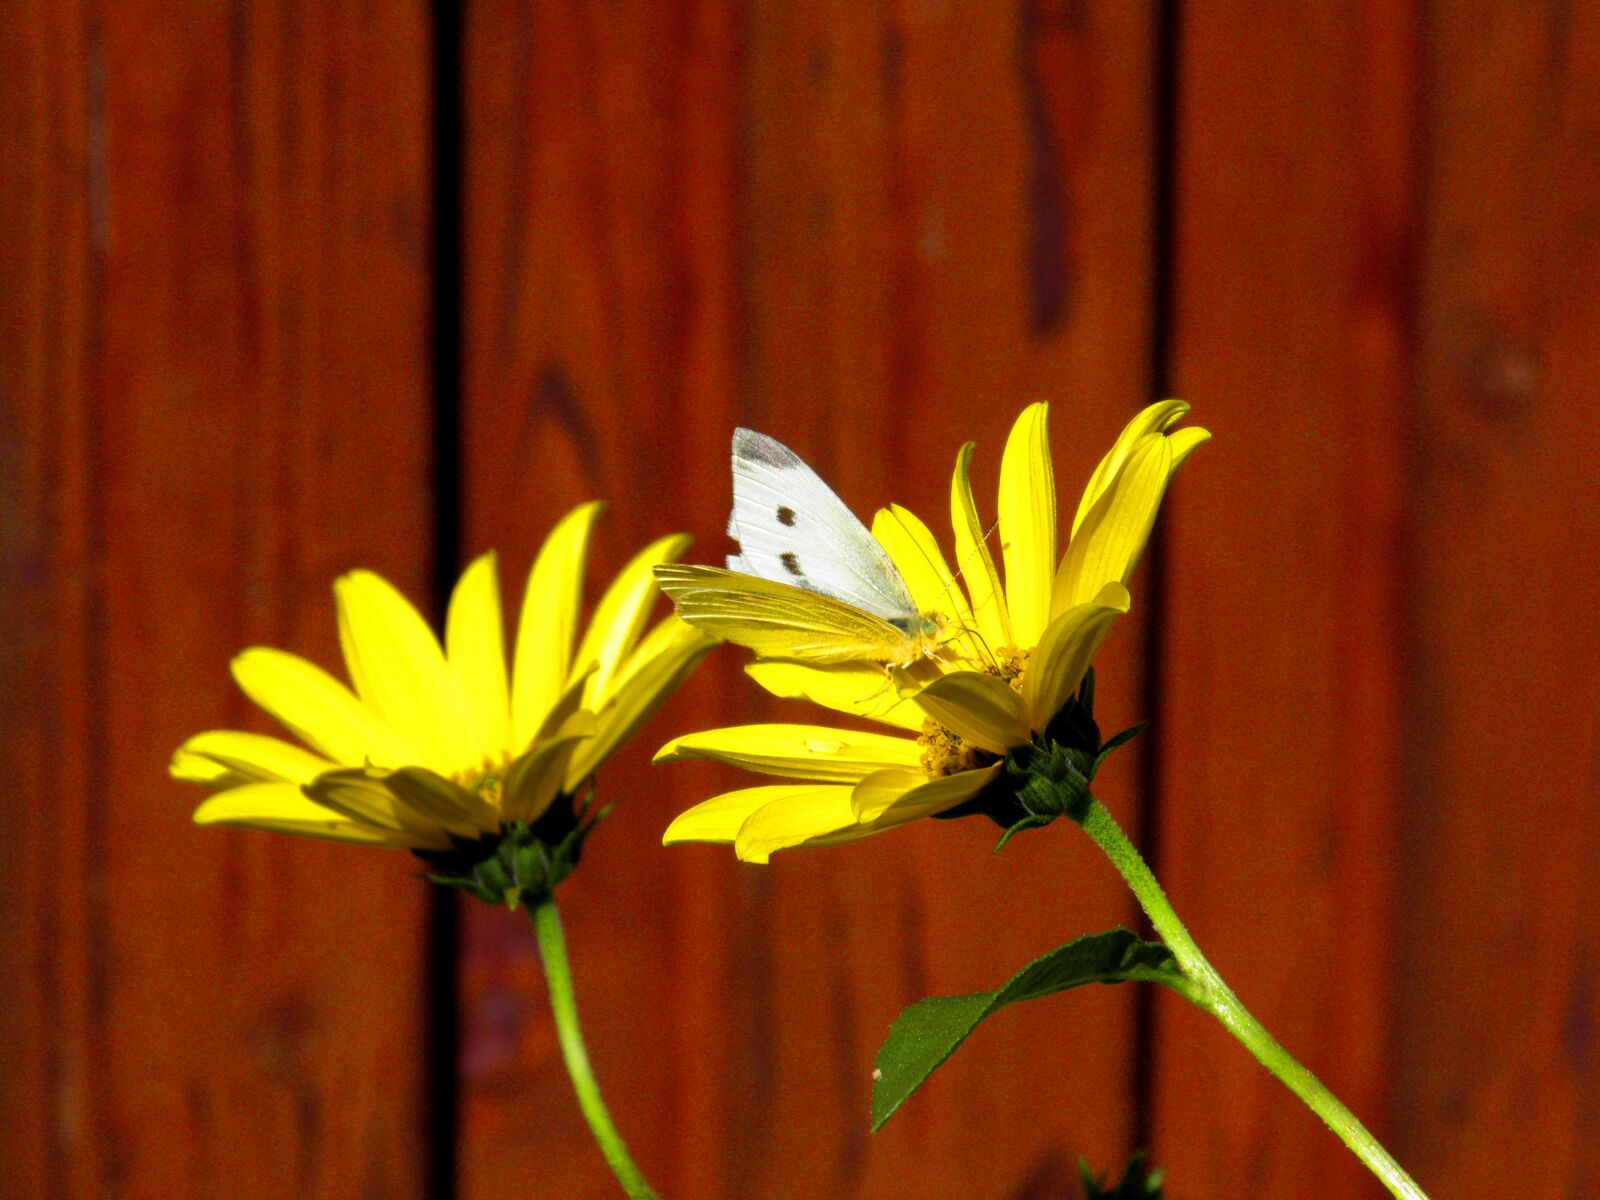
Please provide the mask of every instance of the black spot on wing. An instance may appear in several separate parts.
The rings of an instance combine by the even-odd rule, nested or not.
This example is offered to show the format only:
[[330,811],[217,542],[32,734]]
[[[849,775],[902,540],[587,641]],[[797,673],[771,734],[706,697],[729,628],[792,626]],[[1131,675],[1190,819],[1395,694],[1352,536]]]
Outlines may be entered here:
[[796,522],[796,515],[795,510],[785,505],[780,505],[776,511],[776,515],[779,522],[786,527],[793,527]]
[[792,575],[796,577],[804,577],[804,573],[799,563],[797,554],[792,551],[782,553],[779,557],[785,569]]
[[733,456],[737,459],[761,463],[773,468],[783,470],[803,466],[798,456],[776,440],[752,430],[741,427],[735,430],[733,441]]

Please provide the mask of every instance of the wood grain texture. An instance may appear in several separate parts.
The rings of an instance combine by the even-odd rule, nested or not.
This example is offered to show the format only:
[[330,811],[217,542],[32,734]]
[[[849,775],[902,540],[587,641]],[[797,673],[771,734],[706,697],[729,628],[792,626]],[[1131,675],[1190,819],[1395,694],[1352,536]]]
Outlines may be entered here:
[[1414,576],[1408,742],[1405,902],[1401,910],[1396,1115],[1400,1146],[1434,1194],[1481,1198],[1504,1193],[1508,1163],[1521,1193],[1539,1197],[1592,1195],[1600,1163],[1600,1065],[1595,1048],[1597,939],[1591,892],[1600,855],[1600,774],[1597,751],[1600,572],[1600,488],[1591,400],[1600,363],[1600,290],[1591,267],[1600,251],[1600,182],[1594,153],[1600,122],[1600,13],[1587,5],[1430,5],[1426,82],[1431,123],[1424,189],[1429,198],[1415,423]]
[[[996,16],[924,7],[662,5],[643,23],[580,5],[497,4],[474,10],[468,29],[467,459],[470,549],[499,544],[514,587],[544,529],[571,503],[599,493],[613,502],[600,560],[613,569],[629,549],[673,527],[695,532],[702,562],[723,554],[730,428],[743,420],[790,442],[862,513],[895,499],[946,525],[949,468],[963,439],[980,441],[980,502],[991,511],[1005,430],[1026,400],[1053,398],[1063,508],[1147,389],[1152,31],[1148,14],[1128,5],[1025,5]],[[647,753],[673,732],[780,712],[740,678],[734,651],[718,656],[601,780],[624,804],[563,896],[598,1070],[624,1133],[652,1180],[671,1196],[1044,1196],[1064,1189],[1077,1152],[1109,1165],[1129,1141],[1131,993],[1082,994],[1016,1018],[1061,1033],[1044,1041],[983,1037],[879,1136],[866,1133],[872,1056],[898,1009],[928,992],[982,989],[1065,937],[1129,918],[1115,881],[1068,828],[1024,840],[993,860],[994,830],[967,823],[911,829],[849,849],[783,855],[768,869],[737,864],[725,848],[657,849],[669,816],[739,778],[693,767],[645,771]],[[464,988],[463,1196],[606,1195],[610,1186],[566,1094],[527,934],[502,913],[469,913]],[[1138,711],[1136,628],[1105,655],[1109,722]]]
[[[990,513],[1004,435],[1023,402],[1052,399],[1062,507],[1070,507],[1090,467],[1146,390],[1153,39],[1148,10],[1118,5],[1020,5],[1009,12],[915,5],[867,9],[793,3],[765,8],[748,33],[746,395],[752,420],[791,443],[861,511],[893,498],[944,527],[950,464],[961,441],[978,441],[977,496]],[[925,994],[981,990],[1067,937],[1129,919],[1124,895],[1074,830],[1057,827],[990,857],[995,830],[968,822],[919,826],[811,864],[805,856],[778,864],[763,926],[787,935],[770,970],[778,1050],[765,1106],[765,1135],[730,1194],[1028,1196],[1064,1191],[1077,1153],[1103,1163],[1125,1151],[1128,1136],[1132,993],[1099,990],[1012,1015],[1016,1035],[986,1030],[869,1143],[858,1133],[868,1091],[863,1072],[898,1009]],[[1102,662],[1110,723],[1136,707],[1131,626]],[[838,1046],[837,1064],[817,1055],[817,1045]]]
[[198,794],[166,780],[166,757],[184,736],[208,727],[265,727],[228,681],[227,659],[252,641],[291,647],[332,664],[336,645],[329,585],[335,573],[363,561],[416,591],[427,556],[426,342],[425,34],[418,5],[23,4],[7,12],[0,48],[6,100],[0,410],[4,426],[3,615],[6,630],[0,746],[7,778],[0,969],[16,984],[0,1018],[0,1173],[17,1196],[417,1196],[421,1171],[418,887],[403,859],[259,835],[196,831],[187,820]]
[[[466,247],[464,435],[468,553],[498,547],[506,592],[517,603],[535,548],[561,514],[585,499],[607,501],[588,578],[591,603],[626,559],[652,539],[678,529],[695,533],[702,554],[716,552],[726,511],[725,460],[734,393],[737,298],[736,75],[738,29],[731,4],[688,3],[625,11],[580,4],[497,3],[472,9],[466,31]],[[597,1076],[635,1161],[664,1195],[713,1194],[724,1105],[720,1055],[748,1053],[721,978],[734,934],[714,888],[686,889],[659,837],[672,816],[694,799],[671,772],[649,769],[650,754],[698,713],[725,724],[720,698],[745,689],[733,662],[709,666],[599,774],[601,791],[619,807],[588,845],[582,870],[560,889],[580,1003]],[[557,1049],[535,948],[523,917],[473,906],[464,913],[461,1188],[463,1197],[612,1196],[616,1188],[578,1113]]]
[[[0,761],[0,977],[0,1192],[26,1197],[422,1197],[426,1163],[423,890],[406,857],[189,826],[197,794],[164,778],[169,750],[203,727],[269,728],[227,680],[227,658],[251,642],[290,647],[338,669],[331,579],[365,564],[422,598],[435,569],[429,338],[431,289],[463,292],[462,450],[465,552],[498,547],[509,608],[542,536],[577,501],[606,498],[590,595],[645,541],[687,529],[696,562],[722,557],[730,428],[749,423],[793,445],[860,514],[898,500],[943,530],[953,454],[976,439],[979,507],[991,514],[1005,431],[1024,402],[1050,399],[1062,511],[1168,355],[1174,389],[1215,434],[1172,491],[1163,579],[1135,578],[1135,610],[1099,659],[1106,727],[1155,713],[1159,828],[1140,838],[1139,745],[1115,758],[1099,790],[1159,864],[1180,913],[1244,1001],[1442,1196],[1587,1196],[1600,1163],[1600,1060],[1590,884],[1600,863],[1599,478],[1587,402],[1600,366],[1600,16],[1559,1],[1181,6],[1172,263],[1155,264],[1157,6],[1106,0],[1019,0],[1013,5],[677,0],[645,7],[491,0],[465,10],[463,275],[431,279],[432,158],[428,4],[17,0],[0,20]],[[699,764],[649,769],[650,751],[685,729],[817,712],[763,698],[721,652],[600,776],[618,808],[561,894],[596,1071],[639,1163],[669,1197],[1060,1197],[1077,1155],[1110,1169],[1146,1122],[1178,1196],[1380,1196],[1348,1152],[1206,1018],[1163,997],[1140,1032],[1132,991],[1099,988],[1016,1010],[984,1030],[876,1136],[866,1132],[871,1060],[896,1012],[921,995],[985,989],[1065,938],[1133,918],[1116,877],[1063,823],[990,856],[995,829],[932,821],[858,845],[740,865],[725,848],[657,845],[678,810],[748,778]],[[473,906],[463,922],[460,1197],[613,1196],[560,1064],[533,942],[520,916]],[[1157,269],[1174,287],[1171,346],[1154,348]],[[1145,1031],[1153,1093],[1138,1098],[1131,1045]],[[1151,621],[1159,697],[1140,696]]]
[[[1163,881],[1195,937],[1249,1008],[1381,1136],[1390,1131],[1388,1037],[1398,782],[1406,448],[1415,188],[1414,27],[1402,5],[1268,6],[1228,3],[1185,6],[1180,28],[1173,385],[1216,436],[1187,468],[1171,509],[1160,709]],[[1153,1153],[1180,1194],[1192,1196],[1381,1196],[1383,1190],[1329,1132],[1204,1014],[1164,996],[1157,1011]]]

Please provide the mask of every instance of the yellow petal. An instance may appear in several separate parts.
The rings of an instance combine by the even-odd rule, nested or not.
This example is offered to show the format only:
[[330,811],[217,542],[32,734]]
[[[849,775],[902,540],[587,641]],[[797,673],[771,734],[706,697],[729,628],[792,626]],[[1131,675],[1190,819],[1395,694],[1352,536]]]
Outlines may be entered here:
[[587,684],[587,674],[580,674],[570,682],[547,713],[532,742],[539,743],[556,736],[562,728],[566,726],[570,718],[582,708],[583,694]]
[[1023,696],[1033,729],[1042,731],[1077,689],[1114,618],[1128,611],[1131,601],[1127,590],[1121,583],[1106,584],[1093,602],[1069,609],[1054,621],[1045,633],[1030,659],[1023,680]]
[[881,829],[949,810],[973,798],[1001,772],[1004,763],[994,763],[988,767],[967,771],[930,780],[920,772],[885,770],[863,779],[854,788],[851,800],[858,821]]
[[1201,445],[1210,440],[1212,436],[1208,430],[1200,427],[1192,427],[1170,434],[1167,440],[1172,453],[1170,473],[1174,474],[1192,452]]
[[630,680],[663,654],[674,653],[686,646],[703,647],[708,650],[719,644],[717,639],[690,625],[672,612],[668,612],[635,646],[614,678],[612,690],[619,690],[628,686]]
[[857,662],[826,665],[779,660],[762,660],[748,663],[744,672],[770,693],[784,699],[803,699],[831,709],[913,731],[920,731],[926,717],[911,699],[902,697],[888,673],[878,664]]
[[953,732],[965,742],[1002,755],[1012,748],[1026,745],[1031,739],[1023,697],[999,677],[971,672],[953,672],[921,689],[915,696],[916,704],[938,723]]
[[1056,503],[1047,424],[1048,405],[1039,402],[1028,406],[1015,422],[1003,455],[999,496],[1000,533],[1005,563],[1006,597],[1012,635],[1017,646],[1032,646],[1049,622],[1052,578],[1056,567]]
[[1167,400],[1148,405],[1126,425],[1112,448],[1096,467],[1082,496],[1073,522],[1072,533],[1075,537],[1082,522],[1122,468],[1133,447],[1142,439],[1162,432],[1189,412],[1191,406],[1180,400]]
[[169,771],[177,779],[217,786],[226,779],[228,786],[249,782],[284,782],[298,785],[309,781],[322,772],[335,768],[338,764],[277,738],[240,731],[210,731],[190,737],[175,753]]
[[503,783],[502,808],[505,819],[530,823],[543,814],[562,790],[568,765],[576,749],[593,737],[597,727],[595,716],[586,710],[579,710],[572,713],[550,737],[535,744],[532,750],[512,763]]
[[595,736],[577,747],[567,767],[565,788],[573,792],[583,781],[593,775],[600,765],[657,710],[718,642],[674,617],[668,617],[663,623],[667,636],[647,638],[654,652],[648,660],[631,666],[625,677],[612,686],[612,696],[600,712]]
[[272,715],[301,740],[339,763],[397,765],[417,759],[418,751],[330,674],[296,655],[262,646],[245,650],[232,661],[231,669],[236,682],[252,701]]
[[584,567],[590,535],[602,505],[591,501],[569,512],[548,535],[531,569],[521,611],[515,646],[512,680],[513,745],[526,747],[565,687],[570,673],[580,605]]
[[352,843],[407,847],[413,844],[401,835],[353,821],[312,801],[295,785],[283,783],[258,783],[230,789],[208,799],[196,809],[192,819],[199,825],[226,825]]
[[978,634],[986,643],[991,653],[1014,644],[1004,596],[997,570],[987,544],[988,532],[979,521],[970,483],[969,468],[975,444],[968,442],[958,453],[951,488],[951,515],[956,551],[956,573],[965,581]]
[[662,845],[668,845],[690,842],[732,844],[739,828],[751,813],[767,802],[821,787],[836,790],[848,790],[842,785],[816,785],[778,784],[746,788],[722,794],[697,804],[677,816],[662,834]]
[[[1107,582],[1127,583],[1146,544],[1167,486],[1177,467],[1174,444],[1187,456],[1198,443],[1190,435],[1181,441],[1160,434],[1147,436],[1132,449],[1125,464],[1082,522],[1067,549],[1055,581],[1053,607],[1056,617],[1077,605],[1090,602]],[[1207,437],[1204,430],[1189,430],[1187,434]]]
[[191,753],[184,747],[180,747],[173,755],[169,763],[169,776],[180,781],[197,784],[215,790],[231,789],[252,782],[259,781],[257,777],[240,773],[208,757]]
[[476,765],[477,749],[465,716],[459,688],[434,634],[413,606],[390,584],[371,571],[348,572],[334,583],[340,638],[349,674],[360,698],[421,753],[420,762],[447,774]]
[[[663,834],[663,845],[697,842],[735,845],[737,856],[745,861],[766,862],[773,850],[812,842],[816,838],[830,838],[855,827],[848,785],[781,784],[757,786],[726,793],[696,805],[678,816]],[[742,833],[746,824],[759,812],[764,818]]]
[[829,782],[853,782],[885,767],[914,767],[920,765],[920,750],[917,741],[900,737],[815,726],[779,724],[758,724],[710,730],[682,736],[665,745],[655,756],[656,763],[697,759],[717,761],[760,773]]
[[425,768],[406,767],[385,776],[382,781],[385,787],[405,805],[431,824],[438,825],[458,837],[471,838],[496,832],[500,824],[498,811],[474,792]]
[[424,849],[448,849],[451,844],[446,828],[417,812],[385,786],[379,773],[361,769],[348,769],[326,773],[304,787],[305,794],[319,804],[357,823],[381,832],[395,844]]
[[928,527],[911,511],[899,505],[891,505],[876,513],[872,527],[873,537],[884,547],[905,581],[919,612],[936,616],[955,650],[964,658],[982,661],[985,657],[971,608]]
[[659,563],[676,561],[692,540],[680,534],[663,537],[642,550],[622,569],[599,603],[574,659],[574,667],[584,670],[590,662],[596,664],[585,694],[586,706],[598,711],[610,694],[610,687],[621,663],[641,634],[658,595],[653,569]]
[[769,801],[753,811],[739,827],[734,842],[736,857],[745,862],[766,863],[774,851],[810,845],[836,844],[867,836],[874,831],[858,826],[851,805],[851,788],[836,785],[791,790],[789,795]]
[[888,768],[873,773],[858,781],[853,788],[850,796],[851,808],[858,821],[871,822],[905,795],[929,781],[927,775],[921,771],[902,768]]
[[509,695],[502,612],[496,558],[492,551],[474,560],[462,575],[451,596],[446,621],[446,654],[461,696],[481,767],[501,762],[516,750],[510,744]]

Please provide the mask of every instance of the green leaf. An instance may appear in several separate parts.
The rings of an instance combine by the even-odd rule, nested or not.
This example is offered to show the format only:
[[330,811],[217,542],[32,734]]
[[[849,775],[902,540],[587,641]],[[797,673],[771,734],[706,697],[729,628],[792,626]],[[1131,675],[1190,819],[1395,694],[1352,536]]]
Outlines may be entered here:
[[872,1099],[872,1129],[878,1131],[911,1094],[944,1062],[983,1020],[1009,1004],[1051,995],[1086,983],[1152,982],[1181,987],[1187,982],[1174,965],[1173,955],[1164,945],[1142,941],[1123,927],[1075,939],[1032,962],[996,991],[960,996],[936,997],[922,1000],[901,1012],[877,1056]]

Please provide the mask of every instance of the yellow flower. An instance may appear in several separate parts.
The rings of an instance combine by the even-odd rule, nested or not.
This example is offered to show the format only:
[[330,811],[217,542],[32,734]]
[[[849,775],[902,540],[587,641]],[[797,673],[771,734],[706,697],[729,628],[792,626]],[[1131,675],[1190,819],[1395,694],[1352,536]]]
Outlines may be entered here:
[[765,862],[775,849],[851,841],[972,802],[1001,774],[1007,752],[1031,744],[1075,695],[1112,621],[1131,606],[1126,585],[1143,551],[1168,482],[1186,457],[1210,436],[1203,428],[1171,429],[1189,410],[1180,400],[1151,405],[1131,421],[1092,475],[1078,506],[1069,542],[1058,562],[1056,502],[1044,403],[1029,406],[1014,424],[1003,455],[998,505],[1005,583],[988,547],[970,487],[971,442],[958,453],[951,489],[951,514],[960,583],[924,522],[897,504],[878,512],[871,529],[905,579],[920,611],[941,613],[945,627],[957,631],[939,654],[895,673],[892,686],[880,666],[866,662],[824,665],[772,659],[751,663],[746,670],[761,686],[781,697],[800,698],[895,729],[892,734],[803,725],[756,725],[711,730],[679,737],[659,751],[656,762],[707,758],[794,781],[742,789],[707,800],[677,817],[663,840],[727,843],[746,861]]
[[429,852],[444,852],[500,834],[503,823],[535,823],[561,795],[571,797],[686,676],[714,642],[670,615],[645,632],[657,595],[651,567],[681,555],[689,540],[680,534],[659,539],[628,563],[602,598],[582,639],[577,636],[584,564],[599,505],[590,502],[569,513],[548,536],[530,573],[508,674],[496,560],[487,553],[468,566],[450,597],[443,647],[415,608],[391,585],[370,571],[352,571],[334,583],[340,640],[353,691],[305,658],[267,647],[248,648],[232,662],[233,676],[243,691],[305,745],[248,732],[214,731],[194,735],[175,752],[171,775],[216,790],[194,813],[194,821]]

